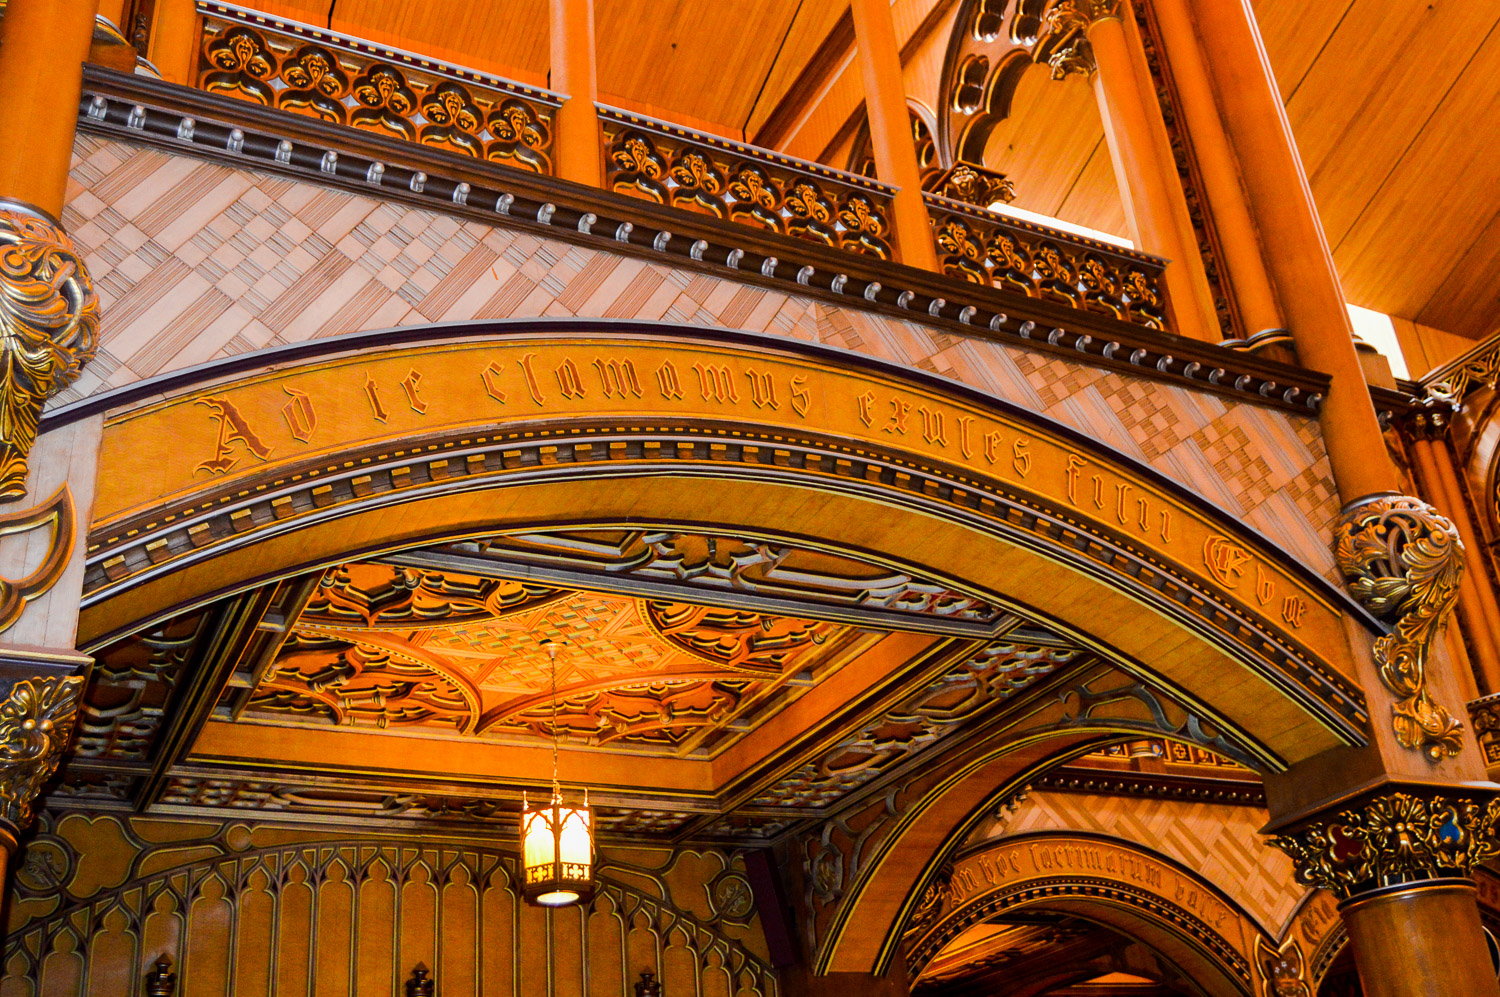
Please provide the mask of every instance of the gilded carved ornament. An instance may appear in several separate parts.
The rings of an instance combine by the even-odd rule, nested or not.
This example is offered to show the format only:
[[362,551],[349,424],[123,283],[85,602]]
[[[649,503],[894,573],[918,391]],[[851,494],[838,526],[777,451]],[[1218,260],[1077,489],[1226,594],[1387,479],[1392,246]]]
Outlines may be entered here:
[[1494,833],[1500,814],[1500,798],[1486,803],[1466,799],[1424,798],[1403,792],[1391,792],[1291,833],[1274,836],[1269,840],[1294,860],[1298,881],[1331,891],[1342,901],[1370,889],[1425,880],[1469,875],[1473,867],[1498,851]]
[[73,729],[83,682],[80,676],[17,680],[0,706],[0,826],[6,826],[14,833],[28,827],[33,817],[32,805],[41,787],[55,772]]
[[1453,524],[1420,499],[1396,495],[1379,495],[1362,500],[1345,511],[1334,533],[1334,555],[1351,593],[1373,615],[1393,625],[1393,631],[1378,639],[1373,653],[1384,685],[1399,698],[1393,705],[1393,727],[1402,746],[1422,749],[1434,763],[1461,751],[1463,726],[1427,692],[1426,665],[1432,644],[1454,608],[1463,571],[1464,547]]
[[0,512],[0,537],[46,529],[50,531],[46,554],[36,568],[20,578],[10,578],[0,574],[0,631],[6,630],[20,619],[27,602],[40,596],[52,588],[67,568],[74,546],[76,533],[75,512],[70,489],[64,484],[46,501],[32,509],[12,512]]
[[1039,60],[1044,59],[1049,66],[1053,80],[1062,80],[1071,75],[1091,76],[1096,69],[1092,48],[1087,38],[1087,30],[1097,21],[1120,17],[1120,0],[1059,0],[1048,8],[1043,17],[1036,50]]
[[56,222],[38,210],[18,202],[0,201],[0,365],[0,501],[18,500],[25,494],[26,459],[35,440],[44,403],[77,378],[84,364],[93,357],[97,344],[99,304],[89,273],[70,239]]
[[1256,961],[1261,969],[1264,997],[1312,997],[1313,991],[1309,982],[1306,961],[1300,946],[1295,939],[1288,939],[1279,946],[1269,943],[1265,936],[1257,936],[1256,947]]

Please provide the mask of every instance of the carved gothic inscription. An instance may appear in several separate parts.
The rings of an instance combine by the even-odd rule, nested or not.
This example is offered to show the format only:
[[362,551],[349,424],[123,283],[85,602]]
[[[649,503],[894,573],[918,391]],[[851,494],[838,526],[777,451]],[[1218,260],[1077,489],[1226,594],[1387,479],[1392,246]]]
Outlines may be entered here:
[[580,339],[453,344],[416,353],[396,350],[328,361],[314,368],[271,373],[126,414],[108,425],[101,455],[101,475],[118,485],[99,498],[98,521],[104,524],[187,498],[210,481],[265,475],[294,463],[387,445],[400,452],[419,434],[469,431],[499,439],[547,420],[583,418],[629,427],[660,420],[709,427],[725,420],[764,427],[773,440],[783,431],[904,450],[916,461],[963,475],[1019,499],[1066,530],[1075,521],[1160,564],[1163,574],[1192,575],[1237,601],[1267,624],[1315,647],[1344,644],[1339,608],[1316,588],[1266,556],[1257,540],[1190,504],[1131,467],[1028,419],[868,372],[779,354],[648,340]]

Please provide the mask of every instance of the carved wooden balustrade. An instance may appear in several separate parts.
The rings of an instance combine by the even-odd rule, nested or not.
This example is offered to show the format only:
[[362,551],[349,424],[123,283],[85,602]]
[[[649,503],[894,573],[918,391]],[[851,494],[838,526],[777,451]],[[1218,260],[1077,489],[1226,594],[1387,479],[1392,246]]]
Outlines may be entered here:
[[201,39],[195,78],[199,88],[292,112],[543,174],[551,174],[552,116],[561,101],[556,95],[504,79],[226,4],[200,1]]
[[601,127],[606,153],[606,185],[618,192],[850,251],[890,259],[890,207],[893,188],[877,181],[611,107],[600,106]]
[[931,193],[924,193],[941,264],[948,275],[1065,304],[1074,308],[1111,315],[1125,321],[1155,329],[1166,329],[1164,289],[1161,278],[1166,261],[1103,242],[1028,223]]

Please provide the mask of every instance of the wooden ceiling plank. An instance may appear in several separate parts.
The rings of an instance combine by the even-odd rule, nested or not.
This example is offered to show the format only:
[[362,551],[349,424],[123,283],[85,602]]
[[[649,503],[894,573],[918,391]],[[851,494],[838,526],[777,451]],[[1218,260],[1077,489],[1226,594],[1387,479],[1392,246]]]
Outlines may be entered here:
[[1046,65],[1034,65],[1027,69],[1016,89],[1010,117],[996,125],[986,145],[983,165],[1011,176],[1016,188],[1014,206],[1056,217],[1103,137],[1103,127],[1092,88],[1081,76],[1054,82]]
[[1059,219],[1128,239],[1129,233],[1123,205],[1119,197],[1117,181],[1107,144],[1101,134],[1092,151],[1054,215]]
[[[544,84],[548,68],[548,0],[508,0],[504,3],[475,4],[469,0],[431,0],[418,5],[400,0],[340,0],[332,6],[332,29],[375,42],[398,47],[460,65],[533,84]],[[326,15],[317,19],[315,23],[328,24]]]
[[762,147],[776,149],[805,121],[809,112],[826,98],[829,89],[852,60],[854,53],[854,34],[852,14],[846,6],[844,13],[825,37],[806,64],[758,126],[753,128],[751,143]]
[[1305,83],[1286,106],[1330,245],[1337,247],[1353,223],[1374,197],[1407,148],[1413,143],[1477,51],[1497,15],[1482,4],[1391,5],[1385,0],[1357,0],[1306,76]]
[[1497,209],[1480,235],[1416,314],[1415,322],[1441,330],[1453,330],[1472,339],[1487,336],[1500,327],[1500,209]]
[[1253,7],[1267,53],[1274,68],[1280,92],[1284,101],[1294,93],[1355,0],[1326,0],[1311,4],[1303,0],[1255,0]]
[[600,90],[628,96],[653,106],[670,109],[716,125],[721,134],[740,136],[757,94],[774,61],[779,44],[797,12],[798,0],[760,0],[756,3],[735,5],[646,3],[642,0],[601,0],[596,5],[596,31]]
[[1389,176],[1384,190],[1361,215],[1334,254],[1350,300],[1387,313],[1414,318],[1428,302],[1436,286],[1460,263],[1500,205],[1500,160],[1476,137],[1477,123],[1500,120],[1500,30],[1493,30]]

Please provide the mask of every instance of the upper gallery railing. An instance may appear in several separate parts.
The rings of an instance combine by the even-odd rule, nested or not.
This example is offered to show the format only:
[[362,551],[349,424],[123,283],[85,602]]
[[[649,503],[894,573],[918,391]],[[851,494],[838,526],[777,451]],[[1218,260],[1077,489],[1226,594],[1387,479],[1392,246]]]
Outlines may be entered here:
[[[202,24],[195,79],[201,89],[487,161],[551,175],[552,122],[563,96],[483,73],[212,0],[198,0]],[[599,114],[606,161],[606,187],[623,194],[880,259],[891,259],[891,203],[895,188],[878,181],[601,104]],[[924,194],[942,267],[950,275],[1155,329],[1166,329],[1160,259],[1003,215],[931,192]]]
[[859,253],[891,259],[890,214],[893,187],[868,178],[711,135],[613,107],[600,106],[601,128],[606,158],[607,186],[618,192]]
[[561,100],[553,93],[435,60],[222,3],[199,2],[202,26],[196,74],[197,87],[277,108],[543,174],[551,174],[552,117]]
[[999,213],[931,193],[924,193],[941,265],[948,275],[1062,303],[1074,308],[1108,314],[1128,322],[1158,329],[1166,329],[1162,274],[1166,261],[1106,243],[1010,218]]

